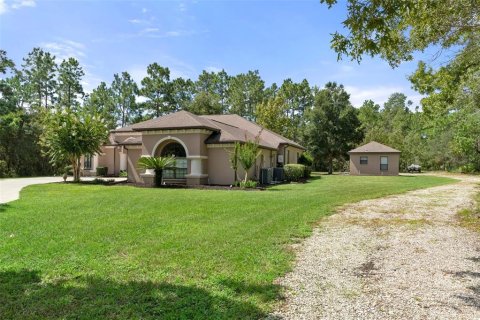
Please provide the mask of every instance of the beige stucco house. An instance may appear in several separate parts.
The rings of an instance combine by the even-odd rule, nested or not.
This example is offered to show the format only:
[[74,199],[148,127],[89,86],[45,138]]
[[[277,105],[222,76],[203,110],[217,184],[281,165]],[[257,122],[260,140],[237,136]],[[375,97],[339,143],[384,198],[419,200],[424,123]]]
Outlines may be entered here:
[[[174,183],[184,183],[188,185],[208,184],[221,185],[231,185],[234,181],[234,172],[230,165],[229,156],[235,142],[243,142],[247,140],[254,140],[259,134],[259,145],[261,152],[254,167],[250,171],[248,176],[252,179],[258,179],[261,168],[268,168],[275,167],[290,163],[297,163],[298,158],[305,149],[299,144],[262,127],[237,115],[210,115],[200,116],[185,111],[181,111],[114,130],[110,133],[109,143],[103,146],[101,154],[83,158],[83,175],[94,175],[98,166],[107,167],[109,175],[117,175],[122,171],[126,171],[129,181],[141,184],[152,184],[154,173],[136,168],[138,159],[143,156],[163,156],[174,155],[176,159],[176,167],[170,170],[164,170],[164,181]],[[237,176],[244,178],[245,172],[240,168]]]
[[401,152],[388,146],[373,141],[369,143],[352,150],[347,153],[350,155],[350,175],[399,175],[399,161]]

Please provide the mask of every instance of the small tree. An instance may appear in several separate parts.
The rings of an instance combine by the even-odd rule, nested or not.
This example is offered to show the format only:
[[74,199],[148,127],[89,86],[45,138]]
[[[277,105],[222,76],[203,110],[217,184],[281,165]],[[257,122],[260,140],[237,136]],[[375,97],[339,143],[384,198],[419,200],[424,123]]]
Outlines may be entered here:
[[229,159],[231,167],[234,171],[234,182],[236,183],[238,179],[237,170],[238,172],[238,168],[239,162],[238,164],[239,159],[238,158],[240,146],[240,143],[236,142],[238,143],[235,143],[232,151],[231,152],[226,150],[230,155]]
[[46,155],[50,157],[50,162],[53,164],[67,162],[71,164],[75,183],[80,181],[80,160],[82,155],[99,153],[101,145],[106,141],[108,135],[108,131],[103,120],[98,115],[85,114],[81,112],[74,113],[69,108],[61,112],[59,111],[47,115],[44,124],[44,130],[40,141],[45,150]]
[[162,187],[163,170],[168,168],[174,166],[176,161],[174,155],[169,157],[141,157],[138,161],[138,167],[145,169],[153,169],[155,172],[155,187]]
[[260,132],[254,140],[246,140],[244,144],[236,143],[238,150],[238,162],[241,164],[245,171],[245,175],[244,182],[247,182],[248,178],[248,172],[253,165],[254,165],[256,160],[260,153],[259,149],[259,140]]

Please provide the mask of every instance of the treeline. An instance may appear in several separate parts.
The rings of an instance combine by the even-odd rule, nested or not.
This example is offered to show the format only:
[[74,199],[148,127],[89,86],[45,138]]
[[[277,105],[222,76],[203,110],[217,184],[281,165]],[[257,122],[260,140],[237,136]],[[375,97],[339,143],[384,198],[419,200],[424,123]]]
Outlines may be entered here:
[[[346,169],[348,157],[346,152],[361,143],[373,140],[387,144],[402,151],[401,170],[411,163],[418,163],[427,169],[460,169],[466,171],[480,170],[478,134],[478,127],[475,122],[465,122],[461,118],[469,113],[461,110],[442,112],[412,110],[413,106],[402,93],[394,93],[382,107],[369,100],[359,109],[354,108],[344,87],[335,83],[328,83],[322,88],[311,86],[306,79],[298,83],[286,78],[280,85],[266,86],[258,71],[251,71],[233,76],[224,71],[216,72],[203,71],[196,80],[180,78],[172,79],[168,68],[152,63],[147,68],[147,75],[138,85],[127,71],[114,75],[111,83],[102,82],[89,94],[85,94],[82,82],[85,73],[77,60],[73,58],[66,59],[57,64],[55,56],[39,48],[35,48],[24,59],[19,68],[7,56],[6,51],[0,51],[0,73],[4,75],[0,83],[0,176],[25,176],[51,174],[54,169],[42,152],[39,142],[42,131],[45,115],[57,110],[66,110],[101,115],[109,130],[184,109],[197,114],[238,114],[306,146],[318,170]],[[420,82],[421,74],[416,81]]]

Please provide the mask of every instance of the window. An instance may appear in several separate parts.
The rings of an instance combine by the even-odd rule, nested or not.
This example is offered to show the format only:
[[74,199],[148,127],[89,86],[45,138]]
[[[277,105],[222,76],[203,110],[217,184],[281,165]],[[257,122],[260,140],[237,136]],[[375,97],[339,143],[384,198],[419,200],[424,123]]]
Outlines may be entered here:
[[360,164],[363,165],[367,165],[368,163],[368,156],[360,156]]
[[287,150],[286,163],[289,164],[290,162],[290,150]]
[[90,155],[85,155],[84,158],[84,169],[89,170],[93,169],[92,168],[92,156]]
[[383,171],[388,171],[388,157],[386,156],[381,156],[380,159],[380,170]]
[[175,143],[170,143],[164,147],[161,153],[161,157],[175,156],[176,163],[174,168],[166,169],[163,172],[163,178],[168,179],[185,179],[185,175],[187,174],[187,163],[186,154],[185,150],[181,144],[174,142]]

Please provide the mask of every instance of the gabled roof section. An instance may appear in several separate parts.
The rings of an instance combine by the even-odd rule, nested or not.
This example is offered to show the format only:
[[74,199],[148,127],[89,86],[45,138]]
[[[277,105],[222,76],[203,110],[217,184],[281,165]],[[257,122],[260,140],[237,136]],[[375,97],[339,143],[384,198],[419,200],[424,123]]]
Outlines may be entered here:
[[[208,144],[225,143],[244,142],[248,140],[254,140],[259,134],[259,145],[265,148],[274,149],[278,149],[280,145],[290,145],[302,149],[306,149],[299,144],[282,136],[262,127],[261,126],[242,117],[234,114],[228,115],[209,115],[199,116],[186,111],[181,111],[174,113],[121,128],[111,131],[115,133],[125,132],[136,133],[143,131],[177,129],[206,129],[213,132],[205,142]],[[136,140],[131,143],[138,143]]]
[[304,147],[297,143],[267,129],[236,114],[232,114],[230,115],[208,115],[200,116],[214,121],[225,125],[219,134],[213,135],[205,142],[208,143],[218,143],[237,142],[235,141],[244,142],[247,140],[253,140],[260,132],[259,141],[259,145],[272,149],[277,149],[281,144],[293,146],[301,149],[305,149]]
[[401,153],[401,151],[392,148],[388,146],[382,144],[375,141],[366,144],[350,151],[348,152],[349,154],[354,153]]
[[208,119],[203,118],[186,111],[178,111],[180,112],[171,113],[160,117],[145,121],[122,128],[117,129],[113,132],[138,131],[161,130],[170,129],[207,129],[213,131],[218,131],[219,129],[214,123]]

